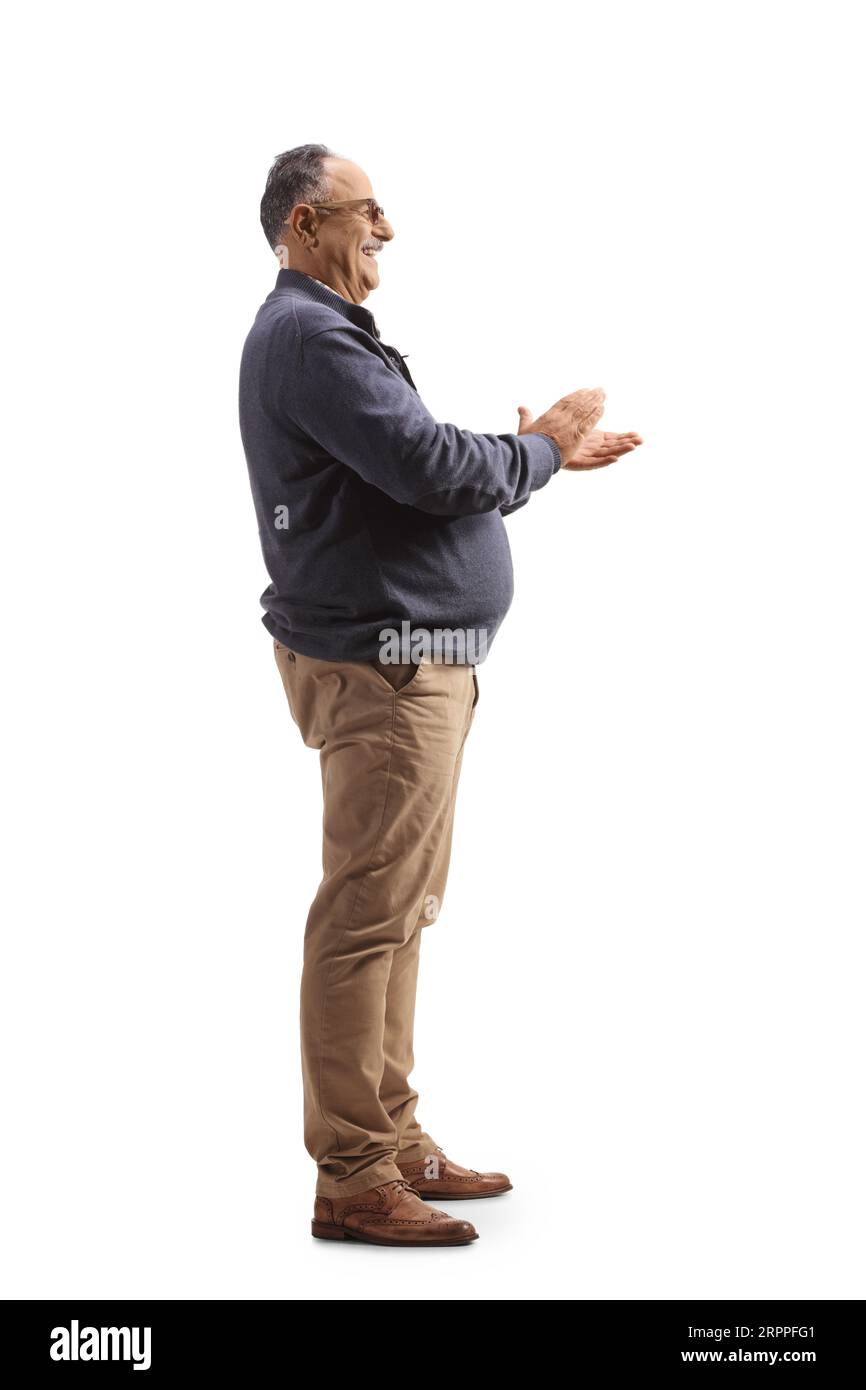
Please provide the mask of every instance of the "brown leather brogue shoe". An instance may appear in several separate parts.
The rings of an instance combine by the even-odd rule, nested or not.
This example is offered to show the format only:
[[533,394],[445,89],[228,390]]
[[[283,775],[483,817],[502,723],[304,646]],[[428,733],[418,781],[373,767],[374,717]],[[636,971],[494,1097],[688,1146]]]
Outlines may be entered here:
[[408,1163],[397,1160],[397,1165],[403,1175],[422,1198],[450,1200],[474,1199],[499,1195],[512,1189],[512,1185],[506,1174],[495,1172],[483,1173],[465,1168],[449,1159],[440,1147],[429,1155]]
[[383,1245],[409,1247],[462,1245],[478,1239],[478,1234],[472,1224],[425,1206],[412,1186],[404,1180],[393,1180],[340,1200],[316,1195],[312,1231],[314,1237],[337,1240],[347,1239]]

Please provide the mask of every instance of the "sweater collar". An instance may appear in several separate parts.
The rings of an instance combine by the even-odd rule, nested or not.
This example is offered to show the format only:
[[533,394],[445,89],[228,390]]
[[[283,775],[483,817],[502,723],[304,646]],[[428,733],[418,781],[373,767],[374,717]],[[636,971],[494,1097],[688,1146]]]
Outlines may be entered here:
[[275,290],[290,290],[329,306],[368,332],[378,339],[380,335],[372,313],[361,305],[357,305],[347,300],[322,282],[302,272],[288,268],[279,269]]

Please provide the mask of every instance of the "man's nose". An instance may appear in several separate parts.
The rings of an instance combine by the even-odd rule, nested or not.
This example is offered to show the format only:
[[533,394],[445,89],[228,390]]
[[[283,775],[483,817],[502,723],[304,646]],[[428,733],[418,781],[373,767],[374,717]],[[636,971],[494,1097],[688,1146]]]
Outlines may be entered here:
[[393,239],[394,233],[392,226],[385,218],[383,218],[375,224],[374,231],[377,237],[384,241],[389,241]]

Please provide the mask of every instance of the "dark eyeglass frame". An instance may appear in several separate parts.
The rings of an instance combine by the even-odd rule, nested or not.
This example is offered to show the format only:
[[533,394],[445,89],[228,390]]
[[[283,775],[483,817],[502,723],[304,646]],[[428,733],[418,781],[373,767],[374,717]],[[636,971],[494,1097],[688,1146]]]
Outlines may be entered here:
[[375,198],[354,199],[308,204],[315,209],[329,211],[356,205],[358,211],[366,205],[368,218],[374,226],[385,219],[384,210]]

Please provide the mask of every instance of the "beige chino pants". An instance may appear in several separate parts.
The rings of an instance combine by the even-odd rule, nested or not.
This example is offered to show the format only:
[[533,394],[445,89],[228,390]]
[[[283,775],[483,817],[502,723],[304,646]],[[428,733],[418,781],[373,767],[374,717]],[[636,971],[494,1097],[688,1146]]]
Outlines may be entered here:
[[407,1082],[413,1066],[413,1026],[421,933],[437,916],[443,900],[450,856],[455,800],[465,740],[473,720],[479,689],[473,666],[430,663],[407,667],[358,662],[333,662],[307,657],[274,642],[275,655],[293,719],[307,745],[320,750],[323,796],[323,876],[307,918],[301,991],[301,1035],[305,1146],[318,1165],[317,1194],[344,1197],[401,1176],[394,1159],[420,1159],[437,1146],[414,1119],[418,1095]]

